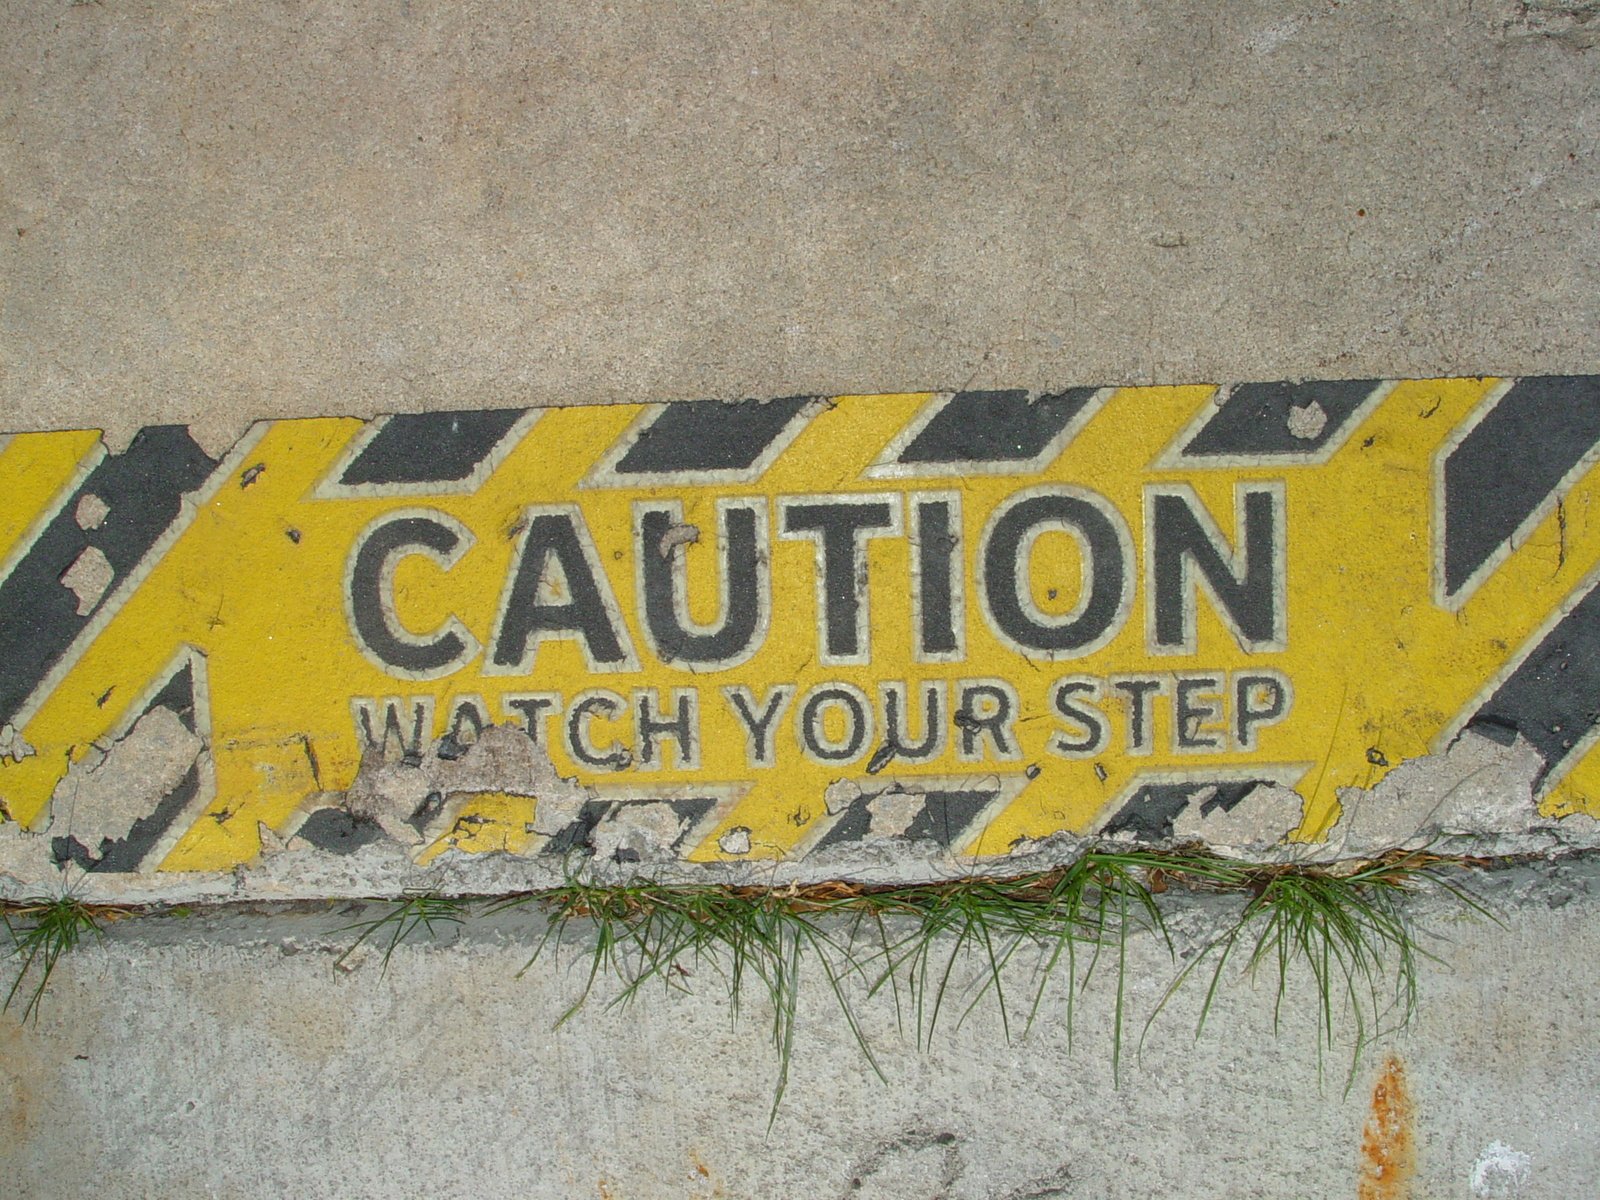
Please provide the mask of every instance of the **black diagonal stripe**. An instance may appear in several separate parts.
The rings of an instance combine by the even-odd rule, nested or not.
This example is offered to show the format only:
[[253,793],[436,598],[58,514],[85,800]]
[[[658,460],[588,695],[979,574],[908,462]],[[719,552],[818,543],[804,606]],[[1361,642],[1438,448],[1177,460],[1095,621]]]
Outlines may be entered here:
[[613,468],[617,476],[748,470],[810,402],[811,397],[797,396],[767,401],[747,400],[739,402],[693,401],[668,404],[639,435]]
[[584,802],[573,820],[550,838],[539,852],[544,855],[565,855],[575,852],[592,853],[594,834],[602,822],[631,807],[646,803],[664,803],[670,806],[683,824],[683,831],[670,848],[677,849],[683,840],[717,803],[715,797],[676,797],[657,801],[645,800],[612,801],[595,800]]
[[1526,378],[1516,382],[1451,453],[1444,464],[1443,493],[1444,580],[1447,594],[1455,594],[1553,494],[1567,474],[1600,443],[1600,376]]
[[1139,841],[1164,841],[1175,837],[1175,821],[1200,795],[1215,789],[1201,804],[1201,814],[1208,814],[1219,809],[1227,813],[1258,787],[1271,786],[1268,780],[1218,780],[1144,784],[1098,832],[1103,836],[1132,835]]
[[1561,768],[1578,742],[1600,722],[1600,589],[1591,584],[1588,591],[1533,649],[1469,720],[1467,727],[1490,737],[1507,730],[1518,732],[1534,746],[1544,763],[1537,782]]
[[961,791],[943,791],[926,793],[924,806],[906,830],[905,837],[912,840],[933,840],[945,850],[949,850],[990,802],[995,800],[998,793],[993,790],[965,790]]
[[897,463],[934,465],[972,463],[1028,462],[1038,457],[1082,410],[1098,389],[1080,388],[1056,394],[1033,397],[1023,390],[961,392],[954,395],[899,453]]
[[[1291,458],[1311,456],[1341,435],[1353,415],[1381,383],[1375,380],[1249,383],[1236,385],[1216,412],[1182,450],[1182,458],[1260,456]],[[1326,420],[1315,436],[1298,437],[1291,427],[1291,409],[1306,409],[1313,403],[1320,407]]]
[[870,828],[871,814],[867,804],[873,796],[861,796],[852,801],[813,848],[813,852],[824,850],[848,842],[859,842],[867,838]]
[[541,854],[551,856],[562,856],[576,852],[588,852],[591,848],[590,837],[613,806],[614,802],[605,800],[591,800],[583,803],[574,819],[549,838],[541,850]]
[[[922,800],[922,806],[902,836],[911,840],[932,840],[948,851],[982,811],[998,794],[997,790],[963,789],[904,793]],[[854,799],[814,848],[814,852],[851,842],[860,842],[870,836],[871,802],[887,792],[881,791],[860,796]]]
[[330,807],[317,810],[308,816],[295,835],[321,851],[341,855],[351,855],[364,846],[382,841],[387,836],[377,821],[365,816],[358,816],[339,808]]
[[[128,572],[133,569],[180,512],[182,495],[199,487],[216,466],[180,426],[153,426],[141,430],[123,454],[105,458],[68,500],[0,586],[0,708],[0,721],[9,721]],[[91,545],[103,552],[114,573],[112,584],[90,612],[79,616],[77,598],[60,579]],[[79,527],[75,515],[79,499],[93,493],[109,507],[101,526],[88,531]]]
[[392,415],[342,472],[338,483],[345,485],[455,483],[466,480],[525,414],[523,409],[502,410],[472,410]]

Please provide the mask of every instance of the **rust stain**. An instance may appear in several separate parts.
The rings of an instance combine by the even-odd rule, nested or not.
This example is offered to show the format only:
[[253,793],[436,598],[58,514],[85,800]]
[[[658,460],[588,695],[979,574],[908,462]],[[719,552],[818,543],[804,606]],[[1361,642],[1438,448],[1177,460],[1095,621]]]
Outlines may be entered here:
[[[689,1158],[698,1180],[695,1184],[696,1189],[695,1196],[700,1200],[720,1200],[725,1194],[722,1182],[712,1171],[710,1167],[696,1148],[692,1147],[689,1150]],[[710,1186],[711,1191],[701,1191],[697,1189]]]
[[1415,1171],[1414,1110],[1406,1085],[1403,1064],[1397,1055],[1391,1053],[1385,1061],[1373,1090],[1370,1114],[1362,1134],[1358,1200],[1406,1200]]
[[30,1137],[39,1121],[35,1096],[46,1094],[43,1065],[28,1043],[28,1036],[22,1025],[7,1018],[0,1026],[0,1129],[4,1129],[4,1146],[9,1150],[22,1146]]

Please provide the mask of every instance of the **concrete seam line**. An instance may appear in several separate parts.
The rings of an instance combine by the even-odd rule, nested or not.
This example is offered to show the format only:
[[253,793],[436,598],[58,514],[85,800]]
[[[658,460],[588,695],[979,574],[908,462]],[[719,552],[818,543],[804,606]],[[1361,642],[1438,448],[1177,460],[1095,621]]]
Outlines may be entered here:
[[[925,1049],[944,1015],[959,1024],[981,1004],[993,1004],[1009,1040],[1013,1031],[1005,977],[1036,954],[1022,1036],[1031,1029],[1052,978],[1064,972],[1070,1038],[1074,998],[1093,976],[1103,957],[1115,974],[1113,1072],[1121,1074],[1127,939],[1140,929],[1164,939],[1176,967],[1179,955],[1158,897],[1173,890],[1247,896],[1244,906],[1216,936],[1202,942],[1167,986],[1145,1023],[1145,1032],[1189,976],[1211,970],[1195,1033],[1199,1037],[1230,961],[1275,975],[1274,1029],[1278,1023],[1291,969],[1310,970],[1319,996],[1318,1054],[1333,1049],[1340,1015],[1354,1024],[1348,1085],[1373,1039],[1407,1025],[1416,1012],[1418,960],[1435,957],[1418,941],[1421,930],[1401,902],[1420,887],[1431,887],[1473,914],[1498,919],[1454,874],[1506,866],[1511,862],[1397,850],[1366,860],[1323,865],[1241,862],[1193,848],[1162,851],[1097,846],[1052,871],[1009,877],[972,876],[934,884],[868,885],[841,881],[783,888],[594,882],[575,872],[564,887],[522,894],[468,897],[416,892],[388,902],[386,912],[341,927],[358,934],[333,964],[354,971],[363,944],[380,947],[384,973],[399,945],[462,924],[475,908],[488,915],[531,904],[548,921],[522,972],[558,953],[575,922],[590,962],[582,991],[556,1024],[576,1016],[602,979],[620,989],[608,1004],[628,1003],[648,984],[685,988],[693,967],[712,967],[723,977],[735,1012],[753,980],[772,1008],[772,1038],[778,1061],[772,1113],[781,1102],[795,1045],[795,1019],[803,962],[820,971],[866,1061],[883,1077],[855,1004],[889,992],[904,1031],[903,994],[915,1042]],[[56,963],[109,921],[177,909],[102,907],[65,896],[0,905],[20,967],[3,1006],[26,995],[24,1018],[35,1017]],[[978,960],[978,983],[965,989],[951,985],[956,964],[968,956]]]

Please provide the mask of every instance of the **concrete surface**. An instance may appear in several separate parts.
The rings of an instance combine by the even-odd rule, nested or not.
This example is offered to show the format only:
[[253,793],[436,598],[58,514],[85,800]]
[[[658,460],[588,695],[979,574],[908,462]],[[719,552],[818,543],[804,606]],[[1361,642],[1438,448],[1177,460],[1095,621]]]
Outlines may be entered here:
[[240,428],[251,417],[689,397],[1255,379],[1593,371],[1600,303],[1594,5],[1583,0],[1122,5],[1118,3],[692,4],[279,3],[162,5],[61,2],[7,7],[0,62],[0,409],[13,429],[204,421]]
[[[584,965],[572,950],[559,971],[544,961],[516,979],[541,929],[534,917],[478,919],[439,945],[401,946],[384,975],[376,951],[345,972],[333,966],[360,912],[264,910],[128,921],[61,966],[36,1026],[0,1021],[5,1070],[0,1167],[9,1197],[217,1197],[820,1198],[1269,1197],[1578,1197],[1592,1194],[1600,1163],[1595,1127],[1600,1061],[1590,1029],[1600,1017],[1592,966],[1600,952],[1600,863],[1573,861],[1472,879],[1503,928],[1434,897],[1412,907],[1440,961],[1421,966],[1419,1017],[1408,1032],[1371,1048],[1346,1093],[1350,1026],[1319,1064],[1312,988],[1296,974],[1275,1034],[1270,973],[1253,984],[1230,974],[1199,1037],[1193,1031],[1205,988],[1191,978],[1136,1050],[1146,1018],[1175,972],[1159,940],[1139,934],[1129,947],[1127,1021],[1120,1088],[1110,1071],[1114,972],[1095,977],[1081,997],[1070,1044],[1059,986],[1030,1036],[1007,1042],[991,1005],[982,1003],[962,1027],[940,1026],[924,1052],[896,1033],[891,1002],[854,997],[888,1082],[873,1077],[818,975],[804,985],[789,1091],[768,1131],[776,1059],[767,1038],[770,1009],[757,993],[731,1021],[724,983],[703,969],[682,977],[683,993],[647,992],[630,1008],[608,1012],[594,1001],[558,1031],[551,1026],[579,992]],[[1200,901],[1170,891],[1164,900],[1181,955],[1204,943],[1237,900]],[[1029,971],[1012,976],[1014,1010],[1025,1011]]]
[[[6,7],[0,56],[0,423],[8,430],[107,426],[113,446],[144,424],[179,421],[220,450],[257,417],[921,388],[1582,372],[1600,369],[1599,14],[1590,0],[1381,3],[812,5],[153,4],[59,2]],[[1087,991],[1069,1047],[1058,993],[1032,1037],[1008,1046],[987,1008],[921,1053],[895,1041],[891,1010],[865,1009],[890,1082],[877,1083],[813,979],[787,1099],[768,1132],[773,1060],[759,1002],[730,1027],[725,991],[713,984],[551,1028],[578,984],[540,969],[516,980],[536,926],[478,921],[454,942],[335,972],[331,928],[354,918],[261,908],[218,917],[130,921],[62,966],[36,1026],[0,1019],[0,1192],[21,1197],[386,1196],[650,1197],[1587,1196],[1599,1175],[1595,867],[1544,863],[1491,884],[1505,927],[1433,913],[1450,938],[1422,970],[1422,1009],[1409,1032],[1372,1052],[1346,1095],[1338,1049],[1320,1067],[1301,978],[1275,1036],[1271,987],[1227,986],[1197,1040],[1198,989],[1182,990],[1112,1088],[1108,978]],[[1140,938],[1127,964],[1134,1037],[1172,974],[1163,949]],[[1210,905],[1174,899],[1188,941],[1214,927]]]

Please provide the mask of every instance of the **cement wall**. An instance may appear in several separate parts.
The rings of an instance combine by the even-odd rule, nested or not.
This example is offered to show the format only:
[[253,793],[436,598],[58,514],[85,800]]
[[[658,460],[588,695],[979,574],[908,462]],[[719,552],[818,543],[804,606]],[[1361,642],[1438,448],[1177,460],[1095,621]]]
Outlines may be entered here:
[[[1590,1194],[1600,1166],[1592,1119],[1600,1069],[1593,1042],[1600,875],[1592,862],[1470,877],[1503,926],[1432,898],[1412,908],[1438,961],[1421,965],[1419,1017],[1405,1033],[1372,1046],[1346,1092],[1350,1025],[1319,1060],[1314,986],[1303,972],[1292,977],[1279,1030],[1273,1026],[1274,976],[1227,975],[1202,1033],[1194,1034],[1209,972],[1191,978],[1141,1039],[1145,1023],[1175,969],[1159,939],[1138,935],[1130,942],[1121,1087],[1112,1078],[1115,970],[1096,975],[1079,999],[1070,1041],[1063,987],[1052,988],[1033,1031],[1022,1037],[1033,960],[1012,971],[1013,1039],[1008,1043],[993,1005],[983,1002],[958,1029],[959,1001],[922,1051],[896,1030],[893,1003],[850,992],[887,1081],[874,1078],[820,975],[804,985],[788,1093],[768,1129],[776,1067],[765,1000],[753,994],[734,1020],[723,979],[700,969],[672,993],[648,990],[631,1007],[605,1012],[608,984],[560,1030],[552,1025],[580,991],[587,964],[579,947],[516,978],[542,931],[537,919],[511,915],[444,930],[440,944],[402,945],[384,973],[376,950],[336,968],[354,908],[131,920],[64,964],[36,1025],[4,1024],[8,1195],[132,1197],[353,1196],[593,1197],[893,1197],[1030,1200],[1052,1197],[1572,1197]],[[1167,895],[1180,966],[1236,902]],[[972,957],[958,971],[953,996],[982,972]]]
[[0,401],[16,429],[138,424],[561,402],[1248,379],[1563,373],[1596,367],[1594,8],[1577,0],[1187,5],[923,3],[866,9],[852,4],[449,5],[401,3],[40,4],[10,10],[0,72],[6,138],[0,283]]
[[[6,430],[104,427],[114,448],[141,425],[181,422],[218,455],[255,419],[536,404],[1213,380],[1589,373],[1600,369],[1600,227],[1595,5],[1548,0],[1480,4],[1042,5],[775,6],[141,5],[105,2],[12,8],[0,44],[0,408]],[[0,1176],[18,1196],[965,1196],[1578,1196],[1596,1177],[1592,867],[1541,861],[1488,882],[1503,928],[1432,900],[1419,912],[1450,935],[1422,971],[1418,1020],[1373,1050],[1346,1095],[1340,1044],[1319,1068],[1306,980],[1297,981],[1277,1035],[1269,985],[1225,987],[1202,1038],[1191,1036],[1204,990],[1184,988],[1112,1087],[1108,976],[1088,991],[1069,1047],[1058,993],[1031,1038],[1008,1045],[987,1006],[922,1052],[895,1042],[892,1012],[868,1006],[888,1082],[874,1080],[815,980],[806,989],[790,1093],[768,1132],[772,1062],[759,1001],[731,1028],[725,989],[710,985],[551,1028],[579,983],[538,970],[515,980],[539,926],[502,917],[346,972],[331,966],[356,914],[264,908],[127,922],[63,963],[34,1025],[0,1017],[6,1126]],[[1132,1041],[1173,973],[1163,947],[1142,937],[1128,960]],[[1172,898],[1183,949],[1217,926],[1210,902]],[[1528,799],[1492,778],[1455,797],[1498,812]],[[411,877],[356,871],[322,894],[396,889]],[[1398,799],[1432,813],[1439,775]],[[1588,838],[1539,832],[1541,854]],[[271,871],[238,894],[271,897]]]

